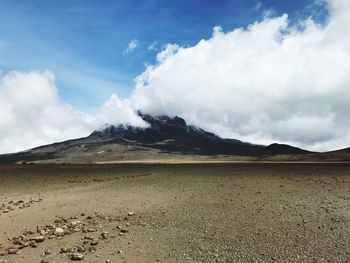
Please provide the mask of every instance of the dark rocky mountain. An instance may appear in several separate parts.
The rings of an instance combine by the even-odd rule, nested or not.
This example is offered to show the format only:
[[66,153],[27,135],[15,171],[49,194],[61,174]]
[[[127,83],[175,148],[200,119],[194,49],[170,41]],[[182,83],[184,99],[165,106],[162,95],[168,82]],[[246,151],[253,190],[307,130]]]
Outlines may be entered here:
[[187,125],[184,119],[176,116],[173,118],[166,116],[160,116],[154,117],[150,115],[139,112],[140,117],[150,125],[146,128],[140,128],[129,126],[110,126],[100,131],[95,131],[88,137],[104,141],[118,138],[127,140],[140,146],[153,148],[168,152],[179,152],[187,154],[214,155],[224,155],[255,156],[286,154],[301,154],[309,152],[302,149],[282,144],[273,144],[268,146],[256,145],[233,139],[224,139],[214,134],[194,126]]
[[[149,149],[155,149],[159,154],[166,153],[213,156],[216,155],[227,155],[257,157],[277,155],[300,155],[311,153],[302,149],[283,144],[272,144],[268,146],[258,145],[248,143],[233,139],[225,139],[197,127],[186,124],[185,120],[179,117],[159,116],[155,117],[150,115],[139,112],[139,116],[149,125],[147,128],[142,128],[125,125],[113,126],[109,126],[103,129],[94,131],[88,136],[84,138],[76,139],[35,148],[30,150],[17,153],[4,155],[0,156],[0,163],[20,162],[24,162],[59,159],[63,156],[79,156],[81,153],[81,158],[88,152],[91,160],[91,155],[106,151],[108,149],[109,154],[114,154],[115,149],[125,149],[122,151],[142,151]],[[79,162],[79,158],[74,160]]]

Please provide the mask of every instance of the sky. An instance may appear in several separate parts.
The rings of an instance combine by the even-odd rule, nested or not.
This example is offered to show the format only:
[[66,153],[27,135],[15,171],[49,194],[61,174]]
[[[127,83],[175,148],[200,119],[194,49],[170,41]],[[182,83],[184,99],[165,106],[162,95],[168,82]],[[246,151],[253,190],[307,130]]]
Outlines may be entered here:
[[350,48],[346,25],[350,19],[350,5],[347,0],[302,0],[296,1],[264,0],[222,0],[218,1],[178,0],[121,1],[73,0],[52,1],[36,0],[0,0],[0,153],[14,152],[52,142],[84,136],[106,124],[128,124],[140,126],[147,125],[134,113],[139,109],[147,113],[177,115],[184,117],[188,123],[202,127],[221,136],[263,144],[275,142],[287,143],[313,150],[328,150],[350,146],[350,120],[348,116],[349,104],[346,99],[350,92],[346,84],[349,79]]

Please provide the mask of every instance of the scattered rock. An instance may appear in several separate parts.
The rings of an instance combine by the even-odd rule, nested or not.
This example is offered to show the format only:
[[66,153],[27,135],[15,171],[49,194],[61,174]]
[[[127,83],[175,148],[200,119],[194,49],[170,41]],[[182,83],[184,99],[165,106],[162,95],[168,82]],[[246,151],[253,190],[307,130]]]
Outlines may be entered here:
[[128,216],[132,216],[135,215],[135,212],[130,211],[129,213],[128,211]]
[[109,237],[109,233],[104,231],[104,232],[101,233],[101,237],[104,239],[107,239]]
[[62,249],[61,247],[60,253],[68,253],[69,251],[69,249],[65,247],[63,247]]
[[8,254],[16,254],[20,251],[19,250],[18,248],[10,248],[6,251],[8,251]]
[[81,252],[86,252],[86,250],[84,246],[78,246],[80,245],[76,246],[77,250],[77,252],[83,253]]
[[93,239],[91,242],[91,246],[95,246],[98,245],[98,240],[97,239]]
[[58,236],[63,236],[65,232],[66,231],[62,228],[58,227],[55,229],[55,235]]
[[52,250],[50,249],[46,249],[43,254],[43,256],[50,255],[52,252]]
[[38,237],[34,237],[30,238],[30,240],[35,241],[37,243],[43,242],[45,240],[45,236],[36,236]]
[[73,260],[79,261],[84,259],[84,255],[80,253],[71,253],[70,255],[69,253],[69,257],[72,261]]
[[94,232],[97,231],[93,228],[89,228],[85,231],[90,232]]

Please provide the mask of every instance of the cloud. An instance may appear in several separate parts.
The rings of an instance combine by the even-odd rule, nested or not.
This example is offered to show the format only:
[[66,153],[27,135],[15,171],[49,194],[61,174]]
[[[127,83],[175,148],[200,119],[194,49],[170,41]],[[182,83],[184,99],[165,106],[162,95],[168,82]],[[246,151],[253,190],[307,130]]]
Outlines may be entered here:
[[153,41],[148,47],[148,50],[157,50],[157,46],[158,42],[157,41]]
[[54,75],[47,71],[43,72],[11,72],[0,77],[0,103],[1,107],[0,116],[0,153],[5,153],[14,152],[46,144],[64,140],[86,136],[94,130],[101,127],[105,124],[113,124],[126,123],[138,126],[145,126],[146,124],[138,118],[128,102],[118,99],[117,95],[113,94],[109,100],[90,114],[83,113],[76,110],[71,106],[59,101]]
[[180,46],[176,44],[167,44],[163,49],[163,50],[158,53],[156,57],[158,62],[162,63],[163,62],[170,57],[171,57],[178,52],[177,51],[180,49]]
[[258,11],[259,10],[263,7],[263,3],[258,1],[257,1],[254,7],[254,10]]
[[290,25],[286,14],[279,17],[265,17],[262,21],[256,22],[245,29],[240,28],[225,33],[218,27],[214,28],[213,36],[207,40],[202,40],[193,47],[168,46],[158,54],[158,64],[149,66],[137,79],[137,84],[131,99],[133,107],[155,114],[163,113],[182,116],[191,123],[217,133],[222,136],[236,138],[257,143],[286,142],[311,149],[322,150],[350,146],[350,102],[350,36],[347,32],[350,21],[350,2],[346,0],[333,0],[328,2],[330,15],[329,22],[326,26],[317,25],[311,18],[300,22],[303,27]]
[[132,52],[137,48],[139,47],[139,41],[136,39],[135,39],[131,41],[130,42],[127,47],[123,52],[124,56],[125,55]]

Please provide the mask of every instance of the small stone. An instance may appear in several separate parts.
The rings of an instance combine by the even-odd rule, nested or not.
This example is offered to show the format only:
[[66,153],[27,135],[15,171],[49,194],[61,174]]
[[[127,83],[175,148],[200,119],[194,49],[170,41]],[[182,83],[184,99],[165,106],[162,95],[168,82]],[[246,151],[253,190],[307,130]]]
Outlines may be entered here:
[[117,253],[121,255],[122,254],[123,254],[122,250],[118,250]]
[[91,241],[91,246],[95,246],[98,245],[98,241],[99,240],[95,239]]
[[128,211],[128,216],[132,216],[135,215],[135,212],[130,211],[129,213]]
[[3,213],[8,213],[9,211],[10,210],[7,209],[3,210]]
[[8,251],[8,254],[17,254],[19,252],[18,248],[10,248],[6,251]]
[[70,259],[73,260],[79,261],[84,259],[84,255],[80,253],[71,253],[69,256]]
[[103,232],[102,231],[101,236],[103,239],[107,239],[109,237],[109,233],[107,232]]
[[76,246],[77,250],[77,252],[83,253],[81,252],[86,252],[86,251],[85,247],[81,246],[77,245],[79,246]]
[[50,255],[52,252],[52,250],[50,249],[46,249],[43,254],[45,255],[43,256],[47,255]]
[[45,240],[45,236],[36,236],[38,237],[34,237],[30,238],[30,240],[35,241],[37,243],[43,242]]
[[55,230],[55,235],[59,236],[63,236],[65,232],[63,228],[57,227]]
[[49,263],[49,261],[45,259],[44,259],[39,262],[41,263]]
[[62,249],[61,247],[60,253],[68,253],[69,249],[65,247],[63,247]]

